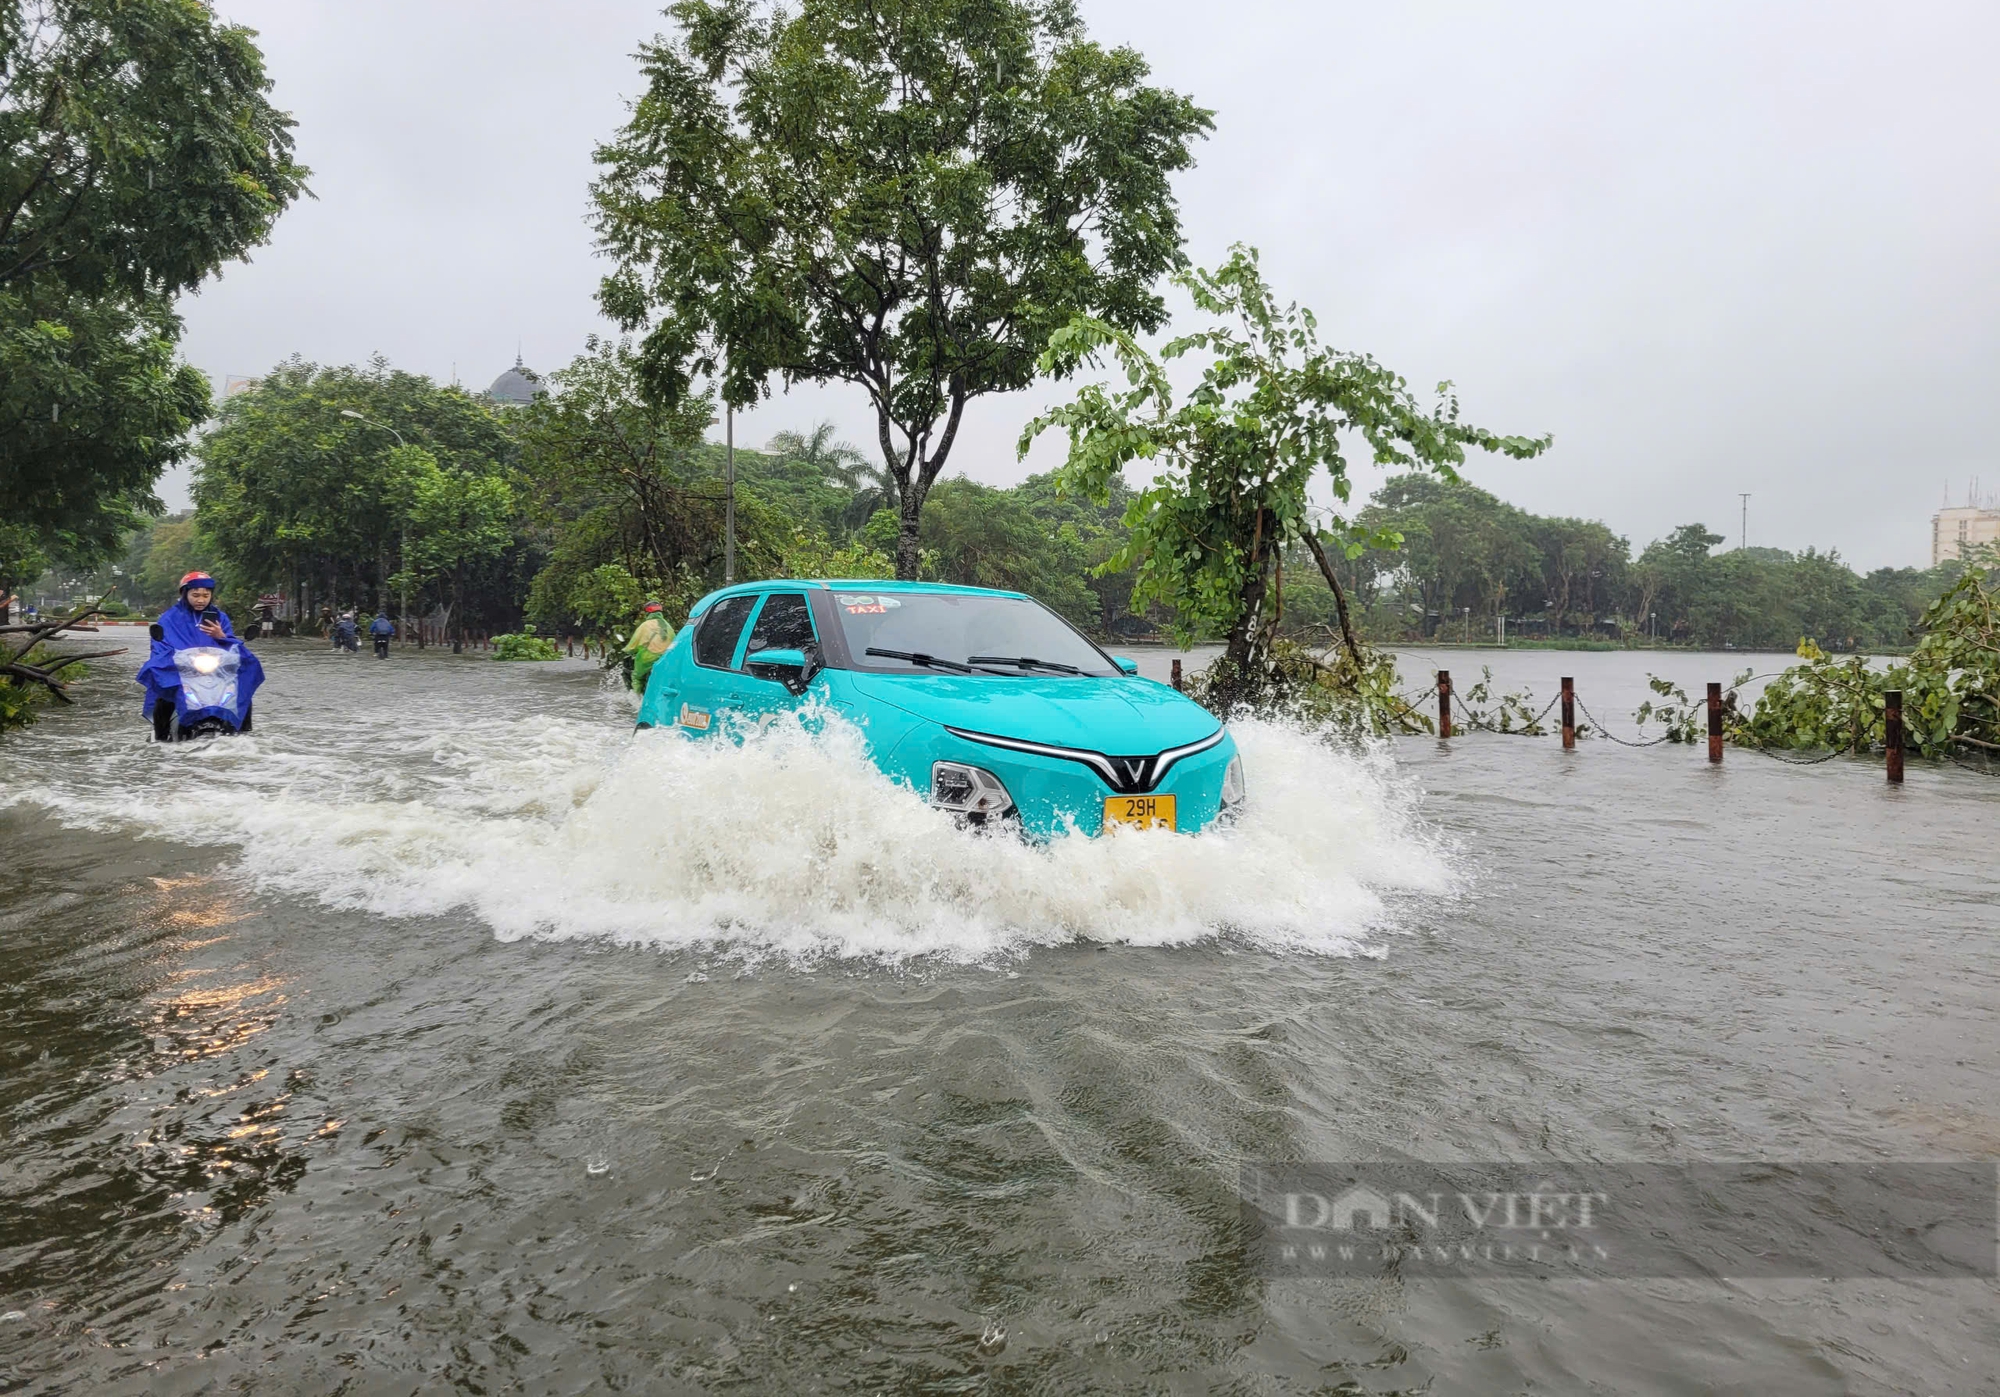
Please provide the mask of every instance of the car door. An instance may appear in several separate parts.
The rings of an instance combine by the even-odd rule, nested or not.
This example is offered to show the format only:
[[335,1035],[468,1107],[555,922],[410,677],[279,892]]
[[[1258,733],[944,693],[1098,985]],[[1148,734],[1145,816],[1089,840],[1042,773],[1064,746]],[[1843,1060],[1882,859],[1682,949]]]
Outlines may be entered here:
[[[716,717],[732,708],[743,677],[734,669],[747,625],[761,597],[753,593],[728,596],[716,602],[696,621],[688,661],[682,673],[678,701],[666,715],[666,721],[696,734],[714,730]],[[662,693],[671,705],[672,696]]]
[[767,650],[807,651],[818,643],[806,596],[802,592],[778,590],[765,594],[750,625],[735,667],[735,682],[729,707],[754,721],[795,708],[804,696],[793,694],[780,679],[756,673],[757,654]]

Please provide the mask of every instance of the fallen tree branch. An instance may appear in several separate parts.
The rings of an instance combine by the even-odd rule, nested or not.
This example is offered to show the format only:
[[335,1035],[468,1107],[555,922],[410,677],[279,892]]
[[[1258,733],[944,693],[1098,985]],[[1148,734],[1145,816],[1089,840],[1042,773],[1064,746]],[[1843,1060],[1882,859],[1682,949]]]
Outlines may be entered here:
[[1958,734],[1950,734],[1948,741],[1964,743],[1993,751],[2000,751],[2000,744]]
[[1363,664],[1357,641],[1353,633],[1347,601],[1330,562],[1313,529],[1309,525],[1303,532],[1304,538],[1335,598],[1341,633],[1350,656],[1358,670]]
[[54,656],[51,663],[29,664],[24,659],[37,648],[66,631],[78,630],[95,633],[99,628],[81,624],[93,617],[104,615],[102,597],[98,603],[68,616],[31,624],[1,628],[7,632],[28,637],[0,661],[0,673],[21,682],[41,684],[58,700],[66,704],[74,702],[67,695],[68,682],[57,677],[67,668],[82,661],[125,653],[125,647],[76,655]]

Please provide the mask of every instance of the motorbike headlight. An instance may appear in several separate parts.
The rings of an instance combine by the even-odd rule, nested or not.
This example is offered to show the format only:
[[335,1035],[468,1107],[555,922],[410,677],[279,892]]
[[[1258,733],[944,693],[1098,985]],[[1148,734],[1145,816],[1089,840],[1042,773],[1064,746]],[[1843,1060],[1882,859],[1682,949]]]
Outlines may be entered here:
[[191,660],[192,667],[199,673],[205,675],[214,673],[220,665],[220,657],[213,654],[197,654]]
[[1232,758],[1226,770],[1221,795],[1222,804],[1226,807],[1240,804],[1246,799],[1246,785],[1240,753]]
[[1015,804],[1003,783],[989,771],[961,763],[941,761],[934,763],[931,802],[935,807],[963,814],[983,815],[1004,813]]

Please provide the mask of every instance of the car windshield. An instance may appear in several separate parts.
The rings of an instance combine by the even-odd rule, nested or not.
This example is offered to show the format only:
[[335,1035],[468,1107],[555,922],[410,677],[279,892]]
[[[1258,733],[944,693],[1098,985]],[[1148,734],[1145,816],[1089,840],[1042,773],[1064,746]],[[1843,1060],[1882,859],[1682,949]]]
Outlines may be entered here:
[[839,591],[834,594],[835,608],[854,666],[864,669],[962,673],[973,660],[972,672],[996,674],[1068,674],[1113,676],[1119,673],[1103,654],[1060,618],[1032,600],[992,595],[915,592],[877,593]]

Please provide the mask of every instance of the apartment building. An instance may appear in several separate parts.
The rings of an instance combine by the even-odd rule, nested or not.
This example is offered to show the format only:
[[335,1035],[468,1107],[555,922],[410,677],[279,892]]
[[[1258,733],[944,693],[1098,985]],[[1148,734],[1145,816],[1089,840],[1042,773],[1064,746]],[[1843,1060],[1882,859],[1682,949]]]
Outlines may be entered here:
[[2000,542],[2000,509],[1966,505],[1943,508],[1933,516],[1933,539],[1931,565],[1935,566],[1946,560],[1959,558],[1972,547],[1979,544]]

